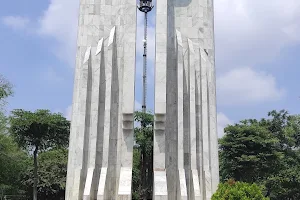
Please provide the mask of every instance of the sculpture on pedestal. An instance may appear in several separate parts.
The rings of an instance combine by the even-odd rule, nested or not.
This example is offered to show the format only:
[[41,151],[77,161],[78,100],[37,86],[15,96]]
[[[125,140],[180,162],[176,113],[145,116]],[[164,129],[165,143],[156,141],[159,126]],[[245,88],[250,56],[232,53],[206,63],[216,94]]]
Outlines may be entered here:
[[[71,127],[66,194],[66,200],[118,200],[131,200],[133,129],[135,68],[136,34],[136,0],[123,1],[119,0],[94,1],[80,0],[79,24]],[[154,172],[153,199],[160,200],[173,200],[177,199],[204,200],[210,199],[212,194],[216,191],[219,179],[217,134],[216,125],[216,97],[214,55],[213,4],[212,0],[158,0],[155,6],[156,12],[156,38],[154,132],[154,161],[153,166]],[[147,4],[146,0],[141,2]]]

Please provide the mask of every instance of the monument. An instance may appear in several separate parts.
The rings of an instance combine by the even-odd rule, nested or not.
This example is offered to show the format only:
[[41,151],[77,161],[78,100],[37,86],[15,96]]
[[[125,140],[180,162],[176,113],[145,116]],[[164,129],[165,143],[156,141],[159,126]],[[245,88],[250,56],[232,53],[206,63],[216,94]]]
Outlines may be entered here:
[[218,145],[217,140],[215,71],[214,60],[213,0],[159,0],[156,4],[156,51],[155,74],[155,112],[154,135],[154,190],[153,195],[154,199],[200,199],[210,199],[212,194],[216,191],[219,180]]
[[[77,49],[70,138],[66,194],[66,200],[131,200],[133,136],[134,121],[133,117],[135,96],[134,92],[135,76],[136,32],[136,20],[137,4],[136,0],[80,0]],[[217,136],[216,123],[216,101],[214,51],[213,8],[213,0],[158,0],[154,6],[156,13],[156,39],[154,131],[154,172],[153,199],[158,200],[205,200],[210,199],[217,187],[219,178]]]

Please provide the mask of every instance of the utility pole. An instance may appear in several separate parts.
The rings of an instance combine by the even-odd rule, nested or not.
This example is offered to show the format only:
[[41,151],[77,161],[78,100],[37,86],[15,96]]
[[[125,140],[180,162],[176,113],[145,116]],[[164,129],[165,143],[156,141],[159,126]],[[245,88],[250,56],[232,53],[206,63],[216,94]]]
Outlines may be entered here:
[[[144,13],[144,34],[143,45],[144,49],[143,56],[143,98],[142,111],[145,118],[146,111],[147,85],[147,32],[148,20],[148,16],[147,14],[153,9],[152,0],[140,0],[138,6],[137,6],[140,11]],[[141,151],[141,183],[142,199],[144,200],[148,199],[148,195],[145,191],[147,190],[147,180],[146,175],[149,179],[149,173],[152,173],[150,172],[146,173],[146,167],[148,161],[149,163],[149,157],[147,161],[147,159],[146,152]],[[141,127],[145,135],[146,125],[144,118],[141,122]],[[152,182],[151,180],[151,184],[152,186]]]
[[140,0],[138,7],[139,10],[144,13],[144,35],[143,44],[144,48],[143,59],[143,102],[142,109],[143,113],[146,113],[146,107],[147,89],[147,34],[148,18],[147,14],[153,9],[152,0]]

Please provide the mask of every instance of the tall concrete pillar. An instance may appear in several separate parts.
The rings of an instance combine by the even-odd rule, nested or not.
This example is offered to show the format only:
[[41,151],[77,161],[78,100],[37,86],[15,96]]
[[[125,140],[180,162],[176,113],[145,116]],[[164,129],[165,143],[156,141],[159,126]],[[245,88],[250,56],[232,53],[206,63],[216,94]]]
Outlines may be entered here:
[[66,200],[92,200],[96,199],[107,200],[115,199],[126,200],[131,199],[133,132],[134,92],[136,25],[136,0],[125,1],[117,0],[102,1],[98,0],[92,1],[80,0],[76,62],[73,99],[71,127],[66,192]]
[[154,199],[172,199],[208,200],[216,190],[219,180],[218,155],[216,113],[216,88],[214,58],[213,0],[162,0],[157,2],[156,9],[157,13],[156,22],[155,102],[154,160]]

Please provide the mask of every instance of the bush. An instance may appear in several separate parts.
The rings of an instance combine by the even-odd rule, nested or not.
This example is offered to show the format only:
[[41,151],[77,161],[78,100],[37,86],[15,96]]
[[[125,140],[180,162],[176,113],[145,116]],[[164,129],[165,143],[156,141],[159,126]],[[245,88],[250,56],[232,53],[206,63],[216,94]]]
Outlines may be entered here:
[[219,184],[217,192],[213,195],[212,200],[268,200],[270,199],[263,196],[261,188],[255,184],[251,184],[242,182],[236,182],[232,180],[230,180],[225,183],[221,183]]

